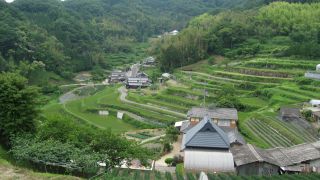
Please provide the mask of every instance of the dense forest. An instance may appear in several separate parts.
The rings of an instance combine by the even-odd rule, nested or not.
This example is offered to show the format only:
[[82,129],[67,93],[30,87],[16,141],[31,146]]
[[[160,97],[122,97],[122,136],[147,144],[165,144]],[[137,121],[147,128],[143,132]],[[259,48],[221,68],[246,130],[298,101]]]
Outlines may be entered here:
[[158,54],[160,61],[161,67],[163,71],[170,71],[177,67],[193,63],[206,58],[210,55],[215,54],[222,55],[230,58],[247,57],[251,57],[256,55],[287,56],[300,56],[310,58],[320,57],[319,51],[320,45],[320,34],[319,27],[320,6],[318,3],[292,4],[285,2],[276,2],[257,10],[253,9],[242,11],[232,10],[214,14],[206,13],[193,19],[189,23],[187,28],[176,37],[168,37],[158,40],[153,47],[153,51]]
[[65,78],[70,78],[73,72],[84,70],[92,70],[92,68],[97,66],[105,69],[110,69],[114,65],[108,59],[107,54],[122,52],[126,53],[130,52],[137,42],[142,42],[147,41],[149,37],[161,34],[167,31],[183,28],[188,21],[193,17],[209,11],[216,12],[225,8],[243,8],[257,5],[259,1],[241,0],[233,1],[229,0],[225,1],[219,0],[212,1],[172,0],[165,0],[161,1],[153,0],[95,0],[91,1],[85,0],[70,0],[66,1],[52,0],[16,0],[8,5],[4,0],[0,0],[0,65],[1,71],[6,71],[10,69],[19,69],[19,63],[22,62],[29,64],[35,61],[41,61],[43,65],[42,69],[53,72]]

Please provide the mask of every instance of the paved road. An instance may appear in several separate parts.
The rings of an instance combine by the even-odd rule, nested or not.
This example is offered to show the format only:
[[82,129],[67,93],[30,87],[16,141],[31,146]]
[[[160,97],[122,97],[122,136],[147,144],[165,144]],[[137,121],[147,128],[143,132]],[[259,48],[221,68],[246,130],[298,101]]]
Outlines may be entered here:
[[123,86],[118,89],[118,90],[120,94],[120,99],[121,101],[126,103],[138,105],[144,107],[151,109],[158,110],[170,113],[178,116],[183,118],[187,117],[185,116],[187,115],[179,112],[169,110],[161,107],[155,106],[153,106],[149,104],[142,104],[126,99],[127,93],[127,91],[125,87]]

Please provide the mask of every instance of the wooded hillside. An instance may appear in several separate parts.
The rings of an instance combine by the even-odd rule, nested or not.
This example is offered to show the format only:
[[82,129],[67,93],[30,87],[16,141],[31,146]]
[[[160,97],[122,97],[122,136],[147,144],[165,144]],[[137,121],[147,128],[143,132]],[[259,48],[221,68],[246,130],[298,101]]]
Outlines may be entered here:
[[178,36],[161,39],[154,47],[154,51],[158,53],[161,64],[162,71],[169,71],[174,68],[193,63],[206,57],[211,54],[217,54],[226,56],[230,58],[245,57],[251,57],[258,54],[262,55],[283,56],[301,56],[309,58],[319,57],[320,39],[319,23],[320,7],[320,3],[304,4],[298,4],[283,2],[276,2],[256,10],[239,11],[235,10],[225,11],[216,15],[207,13],[197,17],[190,21],[187,28],[182,31]]

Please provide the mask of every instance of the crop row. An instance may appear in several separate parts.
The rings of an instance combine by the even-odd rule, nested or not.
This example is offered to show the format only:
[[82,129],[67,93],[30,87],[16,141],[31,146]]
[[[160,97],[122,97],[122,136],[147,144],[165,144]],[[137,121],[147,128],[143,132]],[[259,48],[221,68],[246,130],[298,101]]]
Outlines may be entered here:
[[254,132],[258,134],[259,137],[265,140],[269,144],[274,147],[278,147],[280,146],[287,147],[293,145],[293,143],[292,143],[282,135],[272,128],[267,124],[259,120],[254,119],[247,121],[247,123],[251,129],[252,128]]
[[315,69],[315,64],[313,63],[303,63],[293,62],[275,61],[248,61],[242,64],[242,65],[246,67],[262,68],[267,69],[293,69],[310,70]]
[[236,80],[248,81],[252,82],[261,83],[280,83],[284,81],[289,81],[292,79],[286,78],[271,77],[265,76],[259,76],[244,74],[231,72],[221,71],[211,71],[213,72],[208,72],[212,75],[220,77],[233,79]]

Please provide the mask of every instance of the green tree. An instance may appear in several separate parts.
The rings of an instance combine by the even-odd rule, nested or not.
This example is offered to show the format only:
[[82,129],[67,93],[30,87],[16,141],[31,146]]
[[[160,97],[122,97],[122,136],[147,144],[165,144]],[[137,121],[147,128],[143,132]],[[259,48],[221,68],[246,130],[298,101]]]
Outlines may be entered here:
[[1,73],[0,76],[0,126],[1,142],[9,146],[9,138],[14,135],[22,133],[30,132],[34,132],[36,128],[36,120],[38,116],[39,112],[39,104],[42,102],[38,99],[40,95],[37,88],[33,87],[27,85],[27,80],[19,75],[12,73]]

